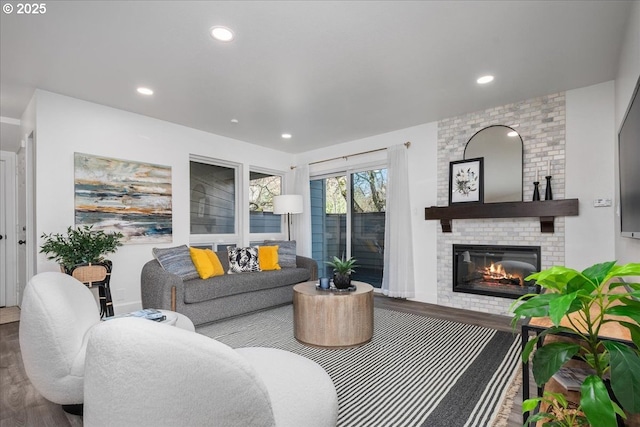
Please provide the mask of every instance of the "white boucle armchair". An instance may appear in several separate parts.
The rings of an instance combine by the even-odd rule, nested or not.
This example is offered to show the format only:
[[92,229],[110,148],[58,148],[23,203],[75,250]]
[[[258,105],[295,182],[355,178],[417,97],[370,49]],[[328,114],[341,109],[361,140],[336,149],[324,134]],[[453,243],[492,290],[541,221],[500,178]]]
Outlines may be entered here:
[[71,276],[58,272],[46,272],[35,275],[27,284],[22,300],[19,333],[20,347],[26,373],[34,387],[47,399],[55,403],[61,404],[67,412],[80,413],[83,396],[85,353],[89,330],[100,323],[100,311],[93,293],[83,284]]
[[315,362],[290,352],[268,348],[245,348],[235,350],[220,342],[196,333],[142,319],[125,318],[107,321],[92,329],[88,343],[85,373],[84,426],[209,426],[240,427],[263,426],[294,427],[334,427],[337,421],[338,406],[336,390],[328,374]]

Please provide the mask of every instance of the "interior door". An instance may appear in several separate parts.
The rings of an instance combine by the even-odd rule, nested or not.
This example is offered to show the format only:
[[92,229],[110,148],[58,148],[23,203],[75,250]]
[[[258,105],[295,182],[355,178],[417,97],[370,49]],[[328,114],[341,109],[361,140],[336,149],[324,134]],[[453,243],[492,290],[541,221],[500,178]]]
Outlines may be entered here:
[[16,305],[17,301],[16,294],[16,248],[15,205],[15,169],[16,157],[14,153],[3,151],[0,154],[0,263],[0,306],[11,306]]
[[6,256],[7,250],[6,219],[7,202],[6,193],[6,167],[5,160],[3,157],[0,161],[0,307],[6,306],[6,292],[8,265]]

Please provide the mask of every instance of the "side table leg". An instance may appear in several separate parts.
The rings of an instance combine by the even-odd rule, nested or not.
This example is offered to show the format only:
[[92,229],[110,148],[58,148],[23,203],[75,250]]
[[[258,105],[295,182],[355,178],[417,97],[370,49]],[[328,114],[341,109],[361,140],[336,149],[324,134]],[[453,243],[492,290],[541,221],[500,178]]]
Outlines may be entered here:
[[99,292],[100,310],[100,315],[103,319],[105,316],[110,317],[114,315],[113,305],[112,300],[110,289],[108,285],[102,285],[98,287]]
[[105,301],[105,308],[107,317],[115,316],[114,315],[114,311],[113,306],[112,297],[109,284],[104,285]]
[[98,286],[99,297],[100,309],[100,315],[101,319],[105,317],[106,313],[106,300],[105,287],[103,286]]

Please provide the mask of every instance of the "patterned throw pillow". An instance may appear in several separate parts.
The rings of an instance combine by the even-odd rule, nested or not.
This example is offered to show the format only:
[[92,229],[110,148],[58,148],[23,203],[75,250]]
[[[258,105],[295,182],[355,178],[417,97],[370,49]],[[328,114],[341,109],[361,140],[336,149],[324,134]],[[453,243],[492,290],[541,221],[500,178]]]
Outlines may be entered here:
[[200,277],[198,272],[191,258],[189,248],[185,245],[168,248],[153,248],[152,251],[153,255],[164,269],[169,272],[177,275],[184,280],[196,279]]
[[278,246],[278,262],[281,268],[297,268],[296,257],[296,241],[265,240],[264,243],[265,246]]
[[254,272],[261,271],[259,263],[258,250],[256,247],[247,247],[239,248],[236,247],[232,248],[227,248],[229,259],[229,267],[228,274],[247,272]]

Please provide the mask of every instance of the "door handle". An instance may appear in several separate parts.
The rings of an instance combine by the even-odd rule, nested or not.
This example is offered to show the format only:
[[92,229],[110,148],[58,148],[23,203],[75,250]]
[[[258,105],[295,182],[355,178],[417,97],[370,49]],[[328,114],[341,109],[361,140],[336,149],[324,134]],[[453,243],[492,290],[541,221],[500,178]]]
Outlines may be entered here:
[[26,244],[26,240],[19,240],[18,243],[20,245]]
[[0,239],[1,241],[4,237],[4,236],[0,234]]

